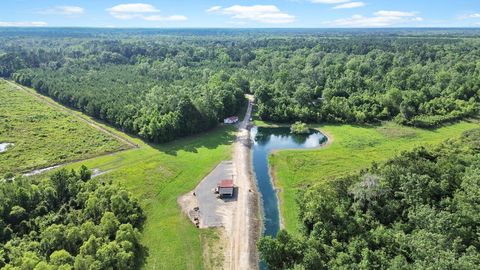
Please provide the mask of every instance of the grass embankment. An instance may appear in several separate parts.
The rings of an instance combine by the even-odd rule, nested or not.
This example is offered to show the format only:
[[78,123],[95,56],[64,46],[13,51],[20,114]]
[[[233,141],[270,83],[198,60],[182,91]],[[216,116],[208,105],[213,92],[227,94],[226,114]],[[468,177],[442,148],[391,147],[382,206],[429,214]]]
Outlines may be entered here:
[[[139,146],[137,148],[96,157],[67,165],[67,169],[73,168],[77,169],[83,164],[92,169],[97,169],[106,173],[97,177],[107,181],[112,181],[125,187],[133,193],[140,201],[147,214],[147,218],[142,235],[142,241],[147,251],[145,258],[144,269],[198,269],[222,266],[223,252],[220,242],[221,232],[215,229],[199,230],[183,215],[176,201],[178,196],[190,191],[221,161],[231,159],[232,144],[235,137],[235,128],[231,126],[218,128],[210,132],[178,140],[174,142],[162,145],[154,145],[146,144],[142,140],[127,135],[101,123],[95,122],[98,126]],[[86,139],[81,136],[82,129],[74,131],[67,128],[60,129],[66,129],[64,135],[69,143],[79,143],[80,147],[87,147],[96,142],[92,139]],[[62,127],[61,123],[70,115],[76,115],[91,121],[95,120],[77,111],[66,109],[70,113],[52,119],[52,124],[47,128],[53,132],[58,132],[56,127]],[[38,148],[29,148],[24,155],[37,156],[43,156]],[[25,141],[35,140],[34,135],[30,134],[24,134]],[[54,114],[55,108],[45,107],[45,114],[49,113]],[[98,132],[87,125],[85,129],[92,133]],[[0,101],[0,111],[4,111],[4,102]],[[83,127],[82,123],[71,120],[78,127]],[[57,138],[56,144],[61,145],[61,138]],[[25,95],[25,100],[31,100],[31,96]],[[9,122],[21,121],[16,118]],[[13,156],[15,163],[18,157]],[[205,250],[209,254],[202,254]],[[5,163],[1,158],[0,163]]]
[[[300,188],[313,184],[320,184],[324,181],[331,180],[338,177],[359,172],[360,170],[368,167],[374,162],[382,162],[400,152],[422,145],[435,145],[449,138],[458,137],[465,131],[479,126],[478,120],[468,122],[461,122],[436,129],[428,130],[402,126],[391,123],[386,123],[380,126],[327,125],[313,126],[329,136],[333,142],[324,148],[312,150],[285,150],[276,152],[270,156],[270,163],[272,167],[277,187],[281,188],[280,197],[280,204],[281,212],[286,229],[291,232],[297,232],[299,224],[297,219],[299,211],[295,199]],[[262,122],[256,121],[260,125],[269,125]]]
[[0,153],[0,177],[7,172],[19,173],[38,168],[48,167],[52,165],[91,157],[128,148],[125,144],[83,122],[72,115],[54,108],[45,102],[26,92],[18,89],[4,81],[0,79],[0,143],[14,143],[7,151]]

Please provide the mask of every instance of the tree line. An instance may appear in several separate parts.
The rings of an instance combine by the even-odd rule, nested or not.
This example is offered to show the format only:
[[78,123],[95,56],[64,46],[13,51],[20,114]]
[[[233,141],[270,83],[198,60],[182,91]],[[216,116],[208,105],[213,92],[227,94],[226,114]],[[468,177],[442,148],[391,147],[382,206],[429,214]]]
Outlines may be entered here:
[[376,164],[356,175],[325,182],[311,188],[298,196],[302,228],[299,237],[282,230],[275,238],[265,237],[258,244],[261,256],[270,269],[437,269],[479,269],[480,261],[480,241],[478,237],[480,228],[479,200],[480,182],[480,128],[465,132],[460,139],[452,139],[433,149],[421,147],[401,154],[382,164]]

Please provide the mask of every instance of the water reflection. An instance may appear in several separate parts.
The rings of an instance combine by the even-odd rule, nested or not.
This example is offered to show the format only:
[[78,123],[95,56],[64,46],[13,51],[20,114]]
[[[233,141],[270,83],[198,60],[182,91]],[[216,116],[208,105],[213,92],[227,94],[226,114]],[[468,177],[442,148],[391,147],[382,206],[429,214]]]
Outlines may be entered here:
[[265,227],[264,234],[274,236],[276,235],[279,229],[279,213],[276,192],[272,184],[269,173],[268,156],[271,151],[279,149],[297,149],[318,147],[326,141],[326,137],[321,133],[315,130],[310,130],[309,134],[292,134],[289,128],[284,127],[278,128],[253,127],[251,131],[251,137],[254,142],[252,158],[253,166],[259,189],[262,196],[262,200],[264,212],[264,225]]

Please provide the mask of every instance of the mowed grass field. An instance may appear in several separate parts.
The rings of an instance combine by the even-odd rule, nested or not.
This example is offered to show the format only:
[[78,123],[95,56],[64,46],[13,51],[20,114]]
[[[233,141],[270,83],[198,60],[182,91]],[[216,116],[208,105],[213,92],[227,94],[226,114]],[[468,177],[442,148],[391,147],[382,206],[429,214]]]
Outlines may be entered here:
[[[362,169],[367,168],[374,162],[382,162],[402,151],[411,149],[417,146],[438,144],[447,139],[460,136],[464,131],[479,127],[478,121],[474,120],[458,123],[431,130],[401,126],[389,122],[379,126],[329,125],[313,126],[330,137],[331,143],[323,148],[311,150],[285,150],[276,152],[270,156],[270,163],[277,187],[281,189],[280,195],[280,207],[285,227],[289,232],[297,232],[299,224],[297,219],[299,210],[296,201],[297,194],[301,188],[331,180],[346,175],[356,173]],[[261,125],[266,123],[257,122]]]
[[59,110],[34,96],[9,84],[5,80],[0,80],[0,143],[14,143],[4,152],[0,153],[0,177],[6,172],[18,173],[62,163],[91,157],[128,148],[124,144],[111,136],[96,129],[67,113]]

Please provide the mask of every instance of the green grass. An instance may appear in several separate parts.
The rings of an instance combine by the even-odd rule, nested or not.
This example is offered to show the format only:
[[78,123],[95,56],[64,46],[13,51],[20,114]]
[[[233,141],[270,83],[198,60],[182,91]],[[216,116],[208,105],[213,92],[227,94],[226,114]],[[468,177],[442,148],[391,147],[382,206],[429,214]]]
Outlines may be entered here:
[[[280,207],[285,227],[289,232],[297,232],[299,224],[297,219],[299,210],[295,200],[299,190],[307,185],[318,184],[342,176],[359,172],[361,169],[369,167],[374,162],[381,162],[403,151],[422,145],[435,145],[449,138],[458,137],[465,131],[479,126],[478,122],[474,120],[467,122],[462,122],[432,130],[427,130],[409,127],[400,126],[393,123],[386,123],[380,126],[327,125],[313,126],[329,136],[334,141],[329,145],[323,148],[312,150],[287,150],[276,152],[270,156],[270,163],[273,169],[277,186],[281,189],[280,196]],[[268,125],[267,123],[256,121],[257,125]]]
[[220,127],[212,131],[200,135],[182,139],[167,144],[159,145],[147,144],[139,139],[129,136],[102,124],[98,124],[105,128],[137,144],[139,148],[90,159],[67,165],[67,169],[77,169],[83,164],[92,169],[98,169],[107,173],[98,177],[106,181],[112,181],[125,187],[138,198],[147,214],[147,218],[142,235],[142,242],[147,250],[147,255],[142,269],[204,269],[203,249],[217,240],[212,230],[198,230],[181,212],[176,200],[179,196],[192,190],[220,161],[231,159],[232,144],[235,136],[235,127]]
[[126,148],[124,144],[104,133],[97,130],[73,116],[52,106],[22,90],[17,89],[0,79],[0,143],[14,143],[6,152],[0,153],[0,177],[7,172],[17,173],[50,166],[56,164],[92,157]]

